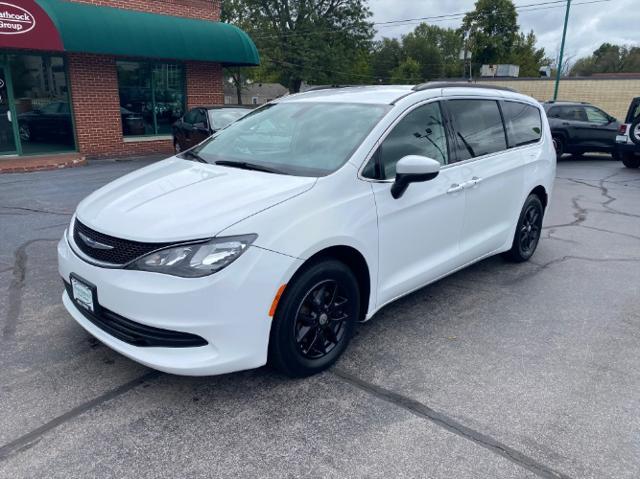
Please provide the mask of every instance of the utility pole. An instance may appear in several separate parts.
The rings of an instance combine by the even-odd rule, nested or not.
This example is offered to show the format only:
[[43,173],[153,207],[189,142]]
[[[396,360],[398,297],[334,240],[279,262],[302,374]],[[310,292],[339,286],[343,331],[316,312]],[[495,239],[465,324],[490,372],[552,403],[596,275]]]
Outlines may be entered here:
[[557,69],[555,86],[554,91],[553,101],[556,101],[557,99],[563,64],[563,59],[567,29],[568,25],[569,16],[570,12],[571,0],[567,0],[566,12],[565,17],[561,45],[560,53],[558,61]]

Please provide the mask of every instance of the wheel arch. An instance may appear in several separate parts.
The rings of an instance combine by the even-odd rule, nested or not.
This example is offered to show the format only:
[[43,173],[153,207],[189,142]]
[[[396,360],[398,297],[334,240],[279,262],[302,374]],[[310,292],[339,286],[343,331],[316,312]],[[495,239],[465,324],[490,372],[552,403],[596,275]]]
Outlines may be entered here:
[[540,185],[538,185],[530,191],[530,193],[526,196],[534,195],[538,196],[540,200],[542,203],[544,209],[546,210],[548,203],[548,194],[544,186]]
[[359,320],[362,321],[366,318],[369,308],[371,293],[371,272],[367,261],[362,253],[357,249],[351,246],[343,245],[334,245],[322,249],[316,252],[305,260],[292,276],[291,280],[294,280],[297,274],[304,268],[310,264],[321,261],[325,259],[334,259],[342,262],[354,273],[360,289],[360,316]]

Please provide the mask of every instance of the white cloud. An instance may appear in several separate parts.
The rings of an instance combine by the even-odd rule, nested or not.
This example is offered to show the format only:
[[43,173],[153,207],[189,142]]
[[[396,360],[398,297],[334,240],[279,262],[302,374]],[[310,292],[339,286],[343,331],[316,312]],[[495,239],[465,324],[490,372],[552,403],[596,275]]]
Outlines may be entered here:
[[[603,43],[607,42],[617,44],[640,45],[640,15],[639,0],[611,0],[607,2],[580,5],[580,3],[593,0],[574,0],[572,8],[567,36],[566,49],[567,55],[577,58],[590,54]],[[468,11],[474,8],[474,0],[369,0],[374,22],[382,22],[394,20],[441,15]],[[564,6],[560,4],[560,8],[552,8],[519,12],[518,21],[523,31],[533,30],[538,38],[538,47],[544,47],[548,56],[555,57],[559,49],[564,19]],[[398,37],[413,30],[416,24],[389,27],[377,26],[377,38],[385,37]],[[431,22],[436,25],[455,28],[460,27],[461,19]],[[529,5],[536,2],[529,0],[515,0],[516,5]],[[540,0],[536,3],[544,3],[549,0]]]

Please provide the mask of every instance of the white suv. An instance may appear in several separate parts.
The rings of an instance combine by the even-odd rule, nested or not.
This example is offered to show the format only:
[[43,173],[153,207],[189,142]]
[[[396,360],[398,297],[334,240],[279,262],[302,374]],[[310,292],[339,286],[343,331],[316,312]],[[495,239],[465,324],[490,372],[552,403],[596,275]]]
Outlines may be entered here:
[[537,101],[514,92],[471,85],[431,83],[417,86],[358,87],[331,89],[290,96],[260,108],[180,156],[148,166],[108,184],[82,201],[58,246],[59,271],[67,287],[62,301],[73,318],[96,338],[122,354],[151,367],[176,374],[210,375],[258,367],[268,362],[293,377],[316,373],[330,366],[346,348],[357,322],[369,319],[386,304],[481,259],[500,253],[517,262],[529,259],[536,249],[554,178],[556,158],[545,113]]

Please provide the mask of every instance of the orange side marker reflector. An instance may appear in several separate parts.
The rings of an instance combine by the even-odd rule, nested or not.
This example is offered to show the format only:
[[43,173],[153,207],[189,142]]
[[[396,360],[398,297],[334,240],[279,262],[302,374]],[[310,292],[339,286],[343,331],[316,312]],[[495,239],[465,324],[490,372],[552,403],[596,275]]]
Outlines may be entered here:
[[270,309],[269,312],[269,317],[273,317],[277,308],[277,306],[286,286],[286,284],[282,284],[279,288],[275,296]]

